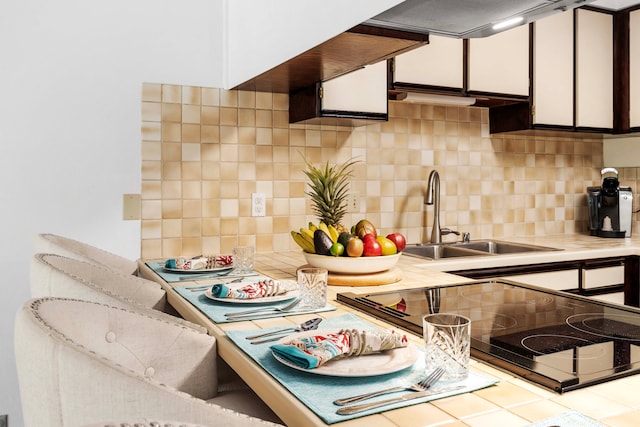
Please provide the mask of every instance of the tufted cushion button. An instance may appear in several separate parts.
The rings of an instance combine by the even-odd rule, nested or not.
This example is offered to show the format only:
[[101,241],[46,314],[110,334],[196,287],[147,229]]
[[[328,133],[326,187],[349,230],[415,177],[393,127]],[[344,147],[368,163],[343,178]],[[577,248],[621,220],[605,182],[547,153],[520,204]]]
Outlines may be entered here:
[[112,331],[108,331],[105,337],[105,338],[108,343],[112,343],[116,341],[116,333]]
[[155,369],[152,367],[147,367],[144,372],[145,377],[150,378],[152,378],[153,377],[155,373]]

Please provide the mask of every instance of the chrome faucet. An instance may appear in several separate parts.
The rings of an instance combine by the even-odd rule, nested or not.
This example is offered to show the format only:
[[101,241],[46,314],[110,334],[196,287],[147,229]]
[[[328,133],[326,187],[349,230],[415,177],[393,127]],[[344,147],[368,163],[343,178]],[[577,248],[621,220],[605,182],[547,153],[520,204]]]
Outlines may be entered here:
[[440,180],[438,172],[436,170],[432,170],[429,175],[426,195],[425,200],[425,205],[434,205],[434,219],[431,234],[431,243],[442,243],[439,217],[440,207]]
[[[428,185],[425,200],[425,205],[434,205],[434,220],[431,233],[431,238],[430,242],[438,244],[442,243],[442,236],[450,234],[461,235],[458,231],[453,230],[449,228],[441,228],[439,216],[440,214],[440,180],[438,172],[435,170],[431,170],[428,180]],[[463,241],[468,242],[469,240],[469,234],[465,232]]]

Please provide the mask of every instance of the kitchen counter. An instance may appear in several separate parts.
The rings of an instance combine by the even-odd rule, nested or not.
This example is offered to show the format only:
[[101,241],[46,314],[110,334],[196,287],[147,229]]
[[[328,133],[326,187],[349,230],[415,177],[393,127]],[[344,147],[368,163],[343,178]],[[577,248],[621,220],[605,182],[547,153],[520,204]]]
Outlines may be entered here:
[[494,240],[503,241],[550,247],[561,251],[556,251],[529,252],[516,254],[503,254],[495,256],[480,256],[451,258],[439,260],[418,260],[417,264],[439,271],[452,271],[482,268],[514,266],[518,265],[568,261],[587,259],[634,255],[640,255],[640,237],[625,238],[621,239],[615,238],[603,238],[586,235],[558,235],[554,236],[517,238],[499,238]]
[[[571,409],[578,411],[608,426],[635,426],[640,416],[640,398],[636,392],[640,386],[640,374],[561,394],[553,392],[477,360],[473,360],[470,369],[500,379],[497,385],[474,392],[398,409],[337,424],[353,426],[414,426],[419,419],[419,425],[472,426],[493,426],[498,425],[521,426],[565,412]],[[329,286],[329,299],[339,307],[337,311],[323,313],[324,317],[336,316],[349,312],[355,313],[373,323],[385,327],[389,325],[335,301],[337,293],[350,291],[360,293],[463,283],[471,280],[444,272],[451,270],[553,262],[568,260],[635,255],[640,255],[640,238],[622,239],[605,239],[583,235],[567,236],[558,236],[518,239],[496,239],[554,247],[563,251],[479,257],[431,261],[403,255],[396,268],[401,270],[403,279],[395,284],[375,286]],[[324,425],[314,414],[276,383],[225,336],[225,331],[260,327],[264,328],[300,323],[306,316],[292,316],[234,323],[214,324],[200,313],[162,281],[168,292],[169,302],[187,319],[203,325],[219,340],[219,354],[235,370],[240,373],[248,384],[290,425]],[[276,254],[258,253],[256,257],[256,269],[274,278],[292,278],[298,267],[305,264],[302,254],[296,251]],[[157,276],[141,262],[141,270],[145,276],[159,280]],[[422,337],[412,335],[411,340],[422,346]],[[297,414],[295,420],[288,414]],[[279,392],[273,393],[274,386]]]

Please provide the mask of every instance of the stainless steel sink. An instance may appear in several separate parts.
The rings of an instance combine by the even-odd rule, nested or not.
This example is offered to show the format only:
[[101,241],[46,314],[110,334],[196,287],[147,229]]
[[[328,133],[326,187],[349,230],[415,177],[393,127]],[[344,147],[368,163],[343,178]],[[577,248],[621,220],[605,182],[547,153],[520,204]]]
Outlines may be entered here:
[[408,255],[422,258],[435,259],[442,259],[459,257],[478,256],[490,256],[532,252],[555,251],[562,250],[555,248],[519,243],[491,240],[479,240],[474,242],[460,243],[426,244],[408,245],[402,252]]
[[527,244],[510,242],[498,241],[491,240],[481,241],[480,240],[474,242],[455,244],[457,247],[487,252],[491,254],[507,254],[529,252],[558,251],[558,249],[547,247]]
[[409,245],[404,248],[403,252],[405,254],[422,258],[438,259],[456,257],[488,255],[484,252],[473,250],[469,250],[457,247],[455,244],[426,244],[424,245]]

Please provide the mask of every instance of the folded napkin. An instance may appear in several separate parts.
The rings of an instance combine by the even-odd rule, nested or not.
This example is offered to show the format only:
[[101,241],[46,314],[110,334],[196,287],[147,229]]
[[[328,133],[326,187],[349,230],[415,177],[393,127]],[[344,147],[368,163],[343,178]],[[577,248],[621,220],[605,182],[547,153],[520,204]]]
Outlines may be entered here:
[[246,299],[266,297],[280,295],[287,293],[288,291],[296,289],[296,287],[282,281],[270,279],[266,279],[258,282],[254,282],[237,289],[230,288],[227,284],[214,284],[211,291],[214,297],[219,298],[227,298]]
[[370,354],[401,347],[405,347],[409,344],[407,337],[392,330],[361,330],[353,329],[347,330],[343,329],[336,333],[321,333],[295,338],[287,342],[270,346],[273,353],[287,361],[306,369],[317,368],[328,361],[344,357],[358,356]]
[[165,263],[165,268],[177,270],[210,270],[215,268],[230,267],[233,265],[233,255],[216,255],[214,256],[199,256],[191,258],[180,257],[173,259],[167,259]]

